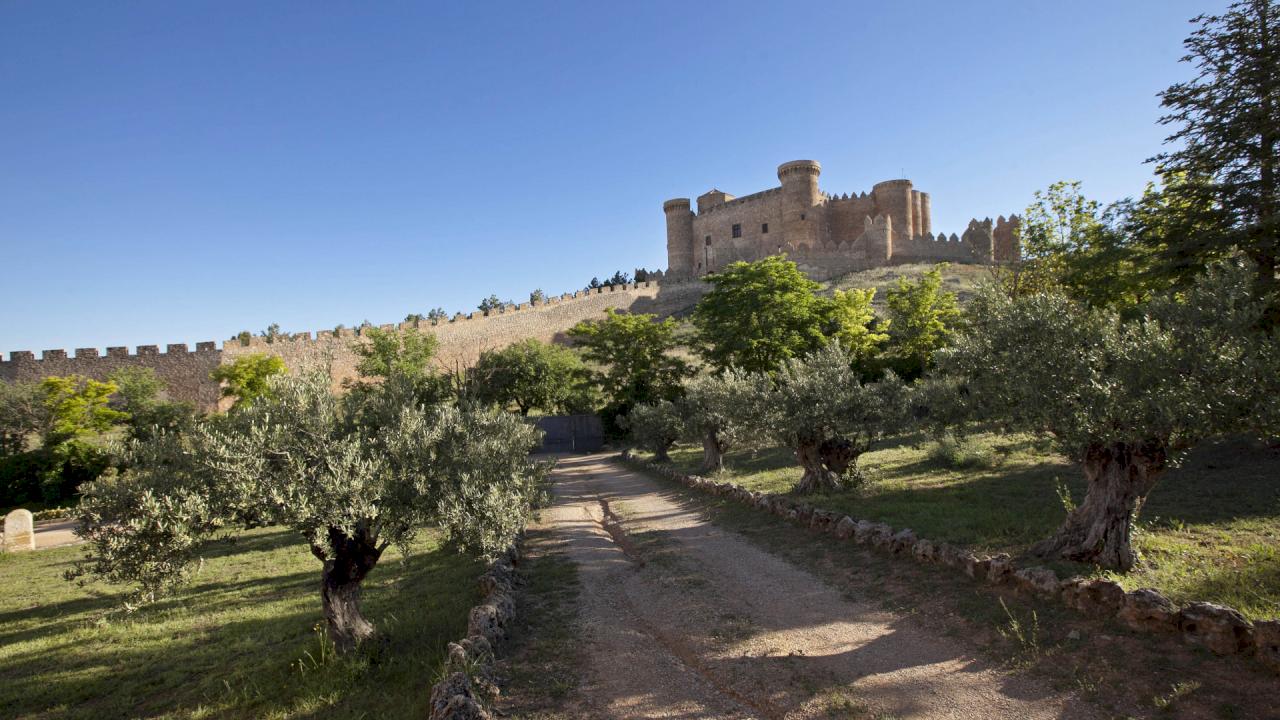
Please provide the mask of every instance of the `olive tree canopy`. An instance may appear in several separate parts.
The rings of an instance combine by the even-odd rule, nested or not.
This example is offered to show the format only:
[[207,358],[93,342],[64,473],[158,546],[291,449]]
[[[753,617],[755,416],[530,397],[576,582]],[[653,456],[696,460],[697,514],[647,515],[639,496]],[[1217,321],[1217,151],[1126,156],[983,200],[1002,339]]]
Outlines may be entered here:
[[1070,514],[1055,535],[1036,547],[1037,552],[1129,570],[1136,560],[1131,545],[1132,518],[1162,473],[1188,448],[1206,438],[1224,433],[1253,430],[1275,421],[1274,402],[1280,379],[1280,348],[1274,336],[1255,330],[1267,303],[1250,293],[1251,267],[1218,268],[1185,293],[1161,297],[1145,306],[1142,318],[1125,322],[1112,310],[1092,310],[1059,294],[1040,294],[1012,300],[988,291],[970,307],[970,326],[954,347],[940,354],[940,371],[960,390],[952,400],[961,417],[996,421],[1009,428],[1036,432],[1051,438],[1064,453],[1082,463],[1089,488],[1084,502]]
[[[359,607],[360,585],[389,545],[405,546],[424,526],[437,525],[463,550],[494,555],[507,545],[522,526],[542,471],[528,459],[537,431],[504,412],[463,412],[453,407],[416,405],[412,381],[394,375],[378,391],[339,398],[330,393],[327,374],[273,377],[270,391],[250,406],[210,420],[181,435],[160,433],[147,442],[132,442],[123,449],[126,471],[86,485],[80,509],[87,554],[73,575],[91,574],[111,582],[137,584],[144,599],[184,581],[196,566],[201,549],[220,533],[249,525],[280,524],[300,533],[321,565],[321,597],[329,634],[339,648],[346,651],[375,633]],[[357,413],[347,406],[352,401],[366,405]]]

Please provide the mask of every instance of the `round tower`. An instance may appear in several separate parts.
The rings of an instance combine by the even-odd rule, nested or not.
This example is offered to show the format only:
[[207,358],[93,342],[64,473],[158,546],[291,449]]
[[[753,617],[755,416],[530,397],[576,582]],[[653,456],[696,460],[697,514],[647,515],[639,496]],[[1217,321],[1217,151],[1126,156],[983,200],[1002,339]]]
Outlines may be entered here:
[[668,276],[681,277],[691,277],[694,273],[693,222],[694,215],[691,210],[691,201],[685,197],[666,201],[663,206],[666,217],[668,264]]
[[781,164],[777,170],[782,192],[783,242],[798,246],[804,244],[811,248],[815,246],[818,236],[818,218],[815,209],[821,198],[818,182],[822,167],[819,162],[812,160],[796,160]]
[[886,215],[892,219],[893,237],[896,241],[907,241],[911,239],[912,231],[915,226],[914,217],[913,187],[911,181],[903,179],[881,182],[873,186],[872,193],[875,204],[876,215]]

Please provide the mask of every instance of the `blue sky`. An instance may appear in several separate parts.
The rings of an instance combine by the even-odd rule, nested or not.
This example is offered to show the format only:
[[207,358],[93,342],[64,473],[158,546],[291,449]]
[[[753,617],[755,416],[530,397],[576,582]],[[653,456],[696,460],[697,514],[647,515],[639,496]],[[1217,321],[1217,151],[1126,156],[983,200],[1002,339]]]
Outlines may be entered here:
[[849,193],[904,174],[932,196],[934,230],[961,231],[969,218],[1017,212],[1035,191],[1058,179],[1082,179],[1087,193],[1106,202],[1141,191],[1167,129],[1159,126],[1158,90],[1191,74],[1178,60],[1190,17],[1226,5],[1208,0],[851,3],[482,3],[180,2],[86,3],[8,0],[0,4],[0,351],[219,340],[276,322],[289,332],[393,321],[435,307],[467,311],[490,292],[522,302],[534,287],[557,293],[581,287],[594,275],[665,265],[663,200],[716,188],[740,195],[775,185],[777,163],[804,157],[822,161],[824,190]]

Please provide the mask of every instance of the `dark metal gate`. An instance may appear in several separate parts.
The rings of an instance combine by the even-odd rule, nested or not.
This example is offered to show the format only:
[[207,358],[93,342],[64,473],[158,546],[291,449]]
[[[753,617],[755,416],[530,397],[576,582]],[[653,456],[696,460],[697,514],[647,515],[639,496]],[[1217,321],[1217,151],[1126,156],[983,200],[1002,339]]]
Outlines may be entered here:
[[540,452],[594,452],[601,449],[604,441],[602,423],[597,415],[572,415],[570,416],[547,416],[536,418],[535,425],[545,433]]

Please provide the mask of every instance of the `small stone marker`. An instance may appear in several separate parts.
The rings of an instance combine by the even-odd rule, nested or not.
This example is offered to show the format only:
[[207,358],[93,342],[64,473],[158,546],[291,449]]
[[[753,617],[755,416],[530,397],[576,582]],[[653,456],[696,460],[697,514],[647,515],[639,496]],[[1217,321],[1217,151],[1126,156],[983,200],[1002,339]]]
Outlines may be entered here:
[[18,509],[6,514],[4,522],[4,550],[9,552],[35,549],[35,537],[33,516],[30,511],[23,509]]

